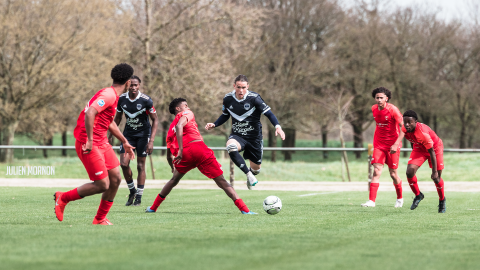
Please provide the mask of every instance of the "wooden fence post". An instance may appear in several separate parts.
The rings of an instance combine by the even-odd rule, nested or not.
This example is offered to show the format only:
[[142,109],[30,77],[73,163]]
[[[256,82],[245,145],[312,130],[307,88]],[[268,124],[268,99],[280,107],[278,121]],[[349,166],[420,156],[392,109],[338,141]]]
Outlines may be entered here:
[[233,188],[234,185],[234,170],[235,166],[232,160],[230,158],[230,183]]
[[370,184],[372,180],[373,176],[373,168],[372,170],[373,165],[371,164],[373,153],[373,146],[372,144],[368,144],[368,178],[368,192],[370,189]]

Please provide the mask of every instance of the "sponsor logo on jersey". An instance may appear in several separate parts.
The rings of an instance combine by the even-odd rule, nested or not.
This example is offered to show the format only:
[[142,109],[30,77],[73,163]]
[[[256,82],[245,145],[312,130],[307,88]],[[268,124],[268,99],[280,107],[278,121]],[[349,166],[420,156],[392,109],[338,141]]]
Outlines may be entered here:
[[101,99],[97,101],[97,104],[101,107],[103,107],[105,105],[105,101],[102,99]]
[[242,135],[247,135],[248,133],[248,131],[250,131],[254,130],[254,127],[249,125],[249,122],[243,122],[245,123],[239,122],[236,123],[232,125],[232,130],[234,133],[238,133]]
[[141,104],[137,104],[136,106],[137,110],[139,110],[143,107],[142,106]]
[[250,108],[250,104],[249,103],[245,103],[244,105],[244,109],[247,110],[251,109]]

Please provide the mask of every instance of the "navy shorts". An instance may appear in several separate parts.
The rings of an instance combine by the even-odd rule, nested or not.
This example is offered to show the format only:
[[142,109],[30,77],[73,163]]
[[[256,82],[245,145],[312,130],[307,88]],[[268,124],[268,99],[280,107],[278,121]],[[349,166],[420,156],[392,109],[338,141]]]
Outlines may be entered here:
[[[134,147],[133,151],[136,152],[137,157],[146,157],[147,155],[146,151],[147,149],[147,145],[149,141],[150,137],[131,137],[125,136],[125,137],[130,145]],[[125,149],[123,148],[123,144],[121,144],[120,147],[120,153],[125,153]]]
[[247,140],[237,135],[231,135],[230,134],[229,139],[235,139],[241,146],[241,150],[240,148],[239,152],[244,151],[243,157],[258,165],[260,165],[262,161],[263,153],[263,139],[257,140]]

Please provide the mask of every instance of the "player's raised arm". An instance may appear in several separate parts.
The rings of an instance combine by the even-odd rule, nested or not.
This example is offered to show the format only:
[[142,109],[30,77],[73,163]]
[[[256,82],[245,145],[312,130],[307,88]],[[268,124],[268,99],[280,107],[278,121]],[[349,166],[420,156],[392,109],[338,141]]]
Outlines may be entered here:
[[285,134],[282,129],[277,118],[273,113],[271,110],[271,107],[266,104],[260,96],[258,96],[255,100],[255,106],[262,111],[262,115],[263,113],[269,120],[275,128],[275,136],[276,136],[280,135],[281,139],[285,141]]
[[207,123],[205,127],[206,130],[210,130],[225,123],[230,117],[230,113],[225,108],[225,103],[222,108],[222,115],[213,123]]

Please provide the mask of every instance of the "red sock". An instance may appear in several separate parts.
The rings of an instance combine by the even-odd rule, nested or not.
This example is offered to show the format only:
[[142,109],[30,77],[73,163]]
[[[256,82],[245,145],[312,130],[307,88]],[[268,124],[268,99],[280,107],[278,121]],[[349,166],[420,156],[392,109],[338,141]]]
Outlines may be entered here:
[[153,205],[149,208],[152,210],[157,211],[157,210],[160,205],[165,199],[166,198],[162,198],[159,193],[154,201]]
[[377,192],[379,187],[379,183],[370,183],[370,187],[369,200],[373,201],[374,203],[375,201],[377,196]]
[[412,177],[414,178],[407,178],[408,181],[411,189],[412,191],[416,196],[420,194],[420,191],[418,185],[416,176]]
[[444,182],[442,178],[440,178],[440,182],[437,184],[435,184],[437,188],[437,192],[440,200],[444,200],[445,196],[444,195]]
[[395,190],[396,190],[397,198],[397,199],[401,199],[403,198],[402,193],[402,183],[401,180],[399,184],[394,184]]
[[62,194],[61,199],[63,202],[68,203],[68,202],[78,200],[83,198],[78,194],[77,188],[74,189],[69,191],[68,191]]
[[101,220],[105,219],[110,209],[114,202],[108,201],[101,199],[101,202],[97,212],[97,214],[94,219]]
[[249,209],[243,201],[242,199],[238,199],[234,201],[234,203],[238,208],[240,211],[249,212],[251,211]]

